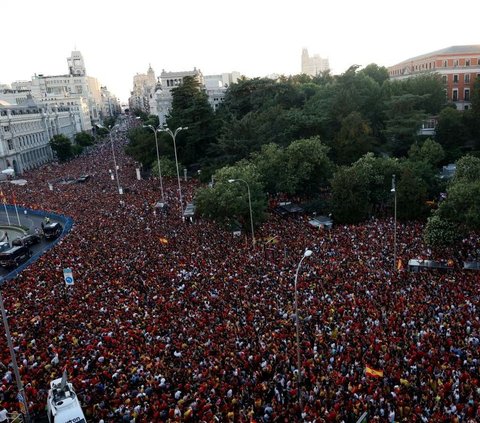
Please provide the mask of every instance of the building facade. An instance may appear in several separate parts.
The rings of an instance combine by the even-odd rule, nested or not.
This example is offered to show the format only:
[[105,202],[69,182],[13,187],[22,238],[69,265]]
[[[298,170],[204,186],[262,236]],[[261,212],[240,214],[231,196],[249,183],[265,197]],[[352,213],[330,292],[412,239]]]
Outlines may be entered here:
[[24,105],[32,99],[40,108],[67,108],[79,114],[79,124],[78,131],[90,132],[95,124],[99,123],[102,119],[106,117],[105,112],[112,110],[119,111],[119,101],[112,94],[108,93],[107,107],[105,103],[105,95],[97,79],[87,75],[84,61],[80,51],[73,51],[67,60],[69,73],[56,76],[34,75],[31,81],[17,81],[8,86],[2,86],[0,90],[0,99],[10,104]]
[[196,79],[203,88],[204,84],[204,77],[200,70],[195,69],[192,71],[170,72],[162,71],[155,91],[151,96],[149,105],[150,113],[158,116],[160,125],[166,124],[166,118],[170,110],[172,102],[172,97],[171,90],[181,85],[185,77],[192,77]]
[[305,47],[302,51],[301,60],[301,73],[314,77],[330,69],[329,64],[329,58],[323,58],[316,54],[310,57],[308,51]]
[[157,84],[155,73],[150,64],[147,74],[136,74],[133,79],[133,90],[131,91],[131,95],[129,99],[129,106],[131,110],[138,110],[147,114],[147,115],[152,113],[150,109],[150,102],[155,92]]
[[163,70],[159,78],[159,82],[154,93],[150,99],[150,113],[158,116],[161,125],[166,124],[166,118],[170,110],[172,102],[172,95],[171,90],[182,84],[185,77],[193,77],[199,82],[201,89],[205,90],[210,105],[215,111],[223,101],[228,87],[239,80],[241,76],[239,72],[224,73],[216,75],[208,75],[204,76],[200,70],[194,67],[193,71],[167,72]]
[[13,168],[17,174],[21,174],[25,171],[39,166],[51,160],[53,156],[49,143],[54,135],[62,134],[72,139],[79,124],[77,114],[67,106],[53,107],[46,106],[38,107],[34,102],[24,105],[10,105],[4,101],[0,101],[0,169]]
[[437,73],[441,78],[445,88],[445,93],[447,101],[453,102],[456,106],[458,110],[466,110],[470,108],[474,82],[480,75],[480,45],[465,45],[463,46],[454,46],[411,58],[388,68],[390,79],[403,79],[413,77],[424,74]]

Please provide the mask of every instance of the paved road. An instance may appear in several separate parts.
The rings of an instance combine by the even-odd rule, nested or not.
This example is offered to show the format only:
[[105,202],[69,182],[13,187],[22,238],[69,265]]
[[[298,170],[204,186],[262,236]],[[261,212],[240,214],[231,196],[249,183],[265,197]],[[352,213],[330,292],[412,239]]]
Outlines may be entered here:
[[[16,213],[9,211],[8,216],[12,225],[18,226],[19,219],[21,226],[28,229],[27,233],[35,233],[35,229],[37,228],[41,231],[41,223],[43,222],[43,218],[34,214],[25,213],[19,207],[18,212],[18,219]],[[5,229],[8,225],[8,220],[3,205],[0,205],[0,228],[0,238],[2,237],[4,232],[7,231],[10,243],[21,234],[13,228],[11,229]],[[31,250],[34,256],[48,249],[55,240],[45,241],[42,236],[41,242],[30,247]],[[5,269],[0,266],[0,277],[7,278],[9,274],[15,271],[15,269]],[[59,221],[52,217],[50,221],[53,222]]]

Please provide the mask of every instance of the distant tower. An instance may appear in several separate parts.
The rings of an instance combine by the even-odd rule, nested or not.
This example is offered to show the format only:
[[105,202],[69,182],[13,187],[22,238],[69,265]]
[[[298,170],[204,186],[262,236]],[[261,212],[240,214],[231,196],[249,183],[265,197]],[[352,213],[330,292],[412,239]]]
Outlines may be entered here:
[[151,66],[151,64],[149,64],[149,67],[147,73],[147,80],[149,85],[155,86],[157,81],[156,78],[155,73]]
[[306,74],[307,73],[306,70],[308,68],[309,64],[309,57],[308,50],[305,48],[304,47],[302,51],[301,62],[301,72],[302,74]]
[[83,57],[80,51],[72,51],[71,56],[72,57],[67,58],[67,60],[69,68],[69,74],[75,76],[86,76],[86,70],[84,62]]
[[301,73],[306,74],[311,76],[315,76],[325,71],[329,70],[329,62],[328,58],[326,59],[321,58],[318,54],[313,55],[315,56],[310,57],[306,48],[302,49],[301,66]]

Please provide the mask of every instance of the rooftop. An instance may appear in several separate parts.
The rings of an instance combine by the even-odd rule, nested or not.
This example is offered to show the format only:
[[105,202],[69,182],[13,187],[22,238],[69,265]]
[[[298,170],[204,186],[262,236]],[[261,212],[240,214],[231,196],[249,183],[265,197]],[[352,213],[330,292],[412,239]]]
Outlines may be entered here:
[[453,46],[438,50],[425,54],[413,57],[403,61],[398,64],[420,60],[435,56],[446,55],[461,55],[476,54],[480,54],[480,45],[463,45],[459,46]]

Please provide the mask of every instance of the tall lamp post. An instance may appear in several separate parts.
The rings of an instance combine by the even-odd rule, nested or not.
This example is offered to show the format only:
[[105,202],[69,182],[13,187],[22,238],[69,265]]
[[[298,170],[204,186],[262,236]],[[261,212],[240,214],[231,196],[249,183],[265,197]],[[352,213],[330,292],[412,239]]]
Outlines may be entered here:
[[188,127],[180,127],[173,131],[167,127],[163,128],[159,128],[158,131],[161,132],[167,132],[172,138],[174,146],[174,150],[176,166],[177,177],[178,185],[179,196],[180,208],[181,217],[183,220],[183,202],[181,188],[179,169],[177,154],[176,143],[176,137],[179,132],[183,130],[188,130]]
[[158,141],[157,132],[161,130],[160,127],[155,127],[151,125],[144,125],[144,128],[148,128],[153,131],[155,138],[156,147],[157,161],[160,183],[161,197],[163,204],[165,201],[163,185],[161,169],[160,162],[159,152]]
[[396,183],[396,176],[394,173],[392,176],[392,186],[391,190],[394,194],[394,250],[393,267],[394,272],[396,269],[397,246],[397,204]]
[[254,232],[253,215],[252,211],[251,196],[249,185],[247,181],[243,179],[237,179],[239,178],[235,179],[229,179],[228,182],[231,183],[237,182],[241,182],[245,183],[247,187],[248,196],[249,208],[250,218],[252,237],[252,244],[254,249],[256,244]]
[[296,338],[297,360],[297,370],[298,378],[297,376],[299,407],[300,405],[300,413],[304,412],[303,411],[301,389],[302,378],[301,373],[301,364],[300,341],[299,314],[298,307],[298,290],[297,288],[298,278],[301,266],[304,259],[311,256],[313,252],[308,249],[306,249],[297,267],[295,278],[294,286],[295,296],[295,312],[296,320],[295,318],[296,328]]
[[108,128],[107,128],[102,125],[97,125],[98,127],[106,129],[109,133],[109,136],[111,144],[112,153],[114,165],[115,176],[116,178],[118,191],[120,195],[123,194],[123,190],[121,186],[120,187],[120,183],[118,175],[118,171],[113,141],[112,135],[112,131],[113,127],[112,126],[108,126]]
[[[24,405],[25,409],[25,413],[26,421],[30,423],[30,417],[28,409],[28,404],[26,398],[25,391],[20,375],[17,362],[9,327],[8,321],[4,305],[3,297],[0,289],[0,309],[2,317],[3,324],[5,329],[5,333],[10,354],[18,392],[18,398],[20,402]],[[0,282],[0,285],[4,283],[3,277]]]

